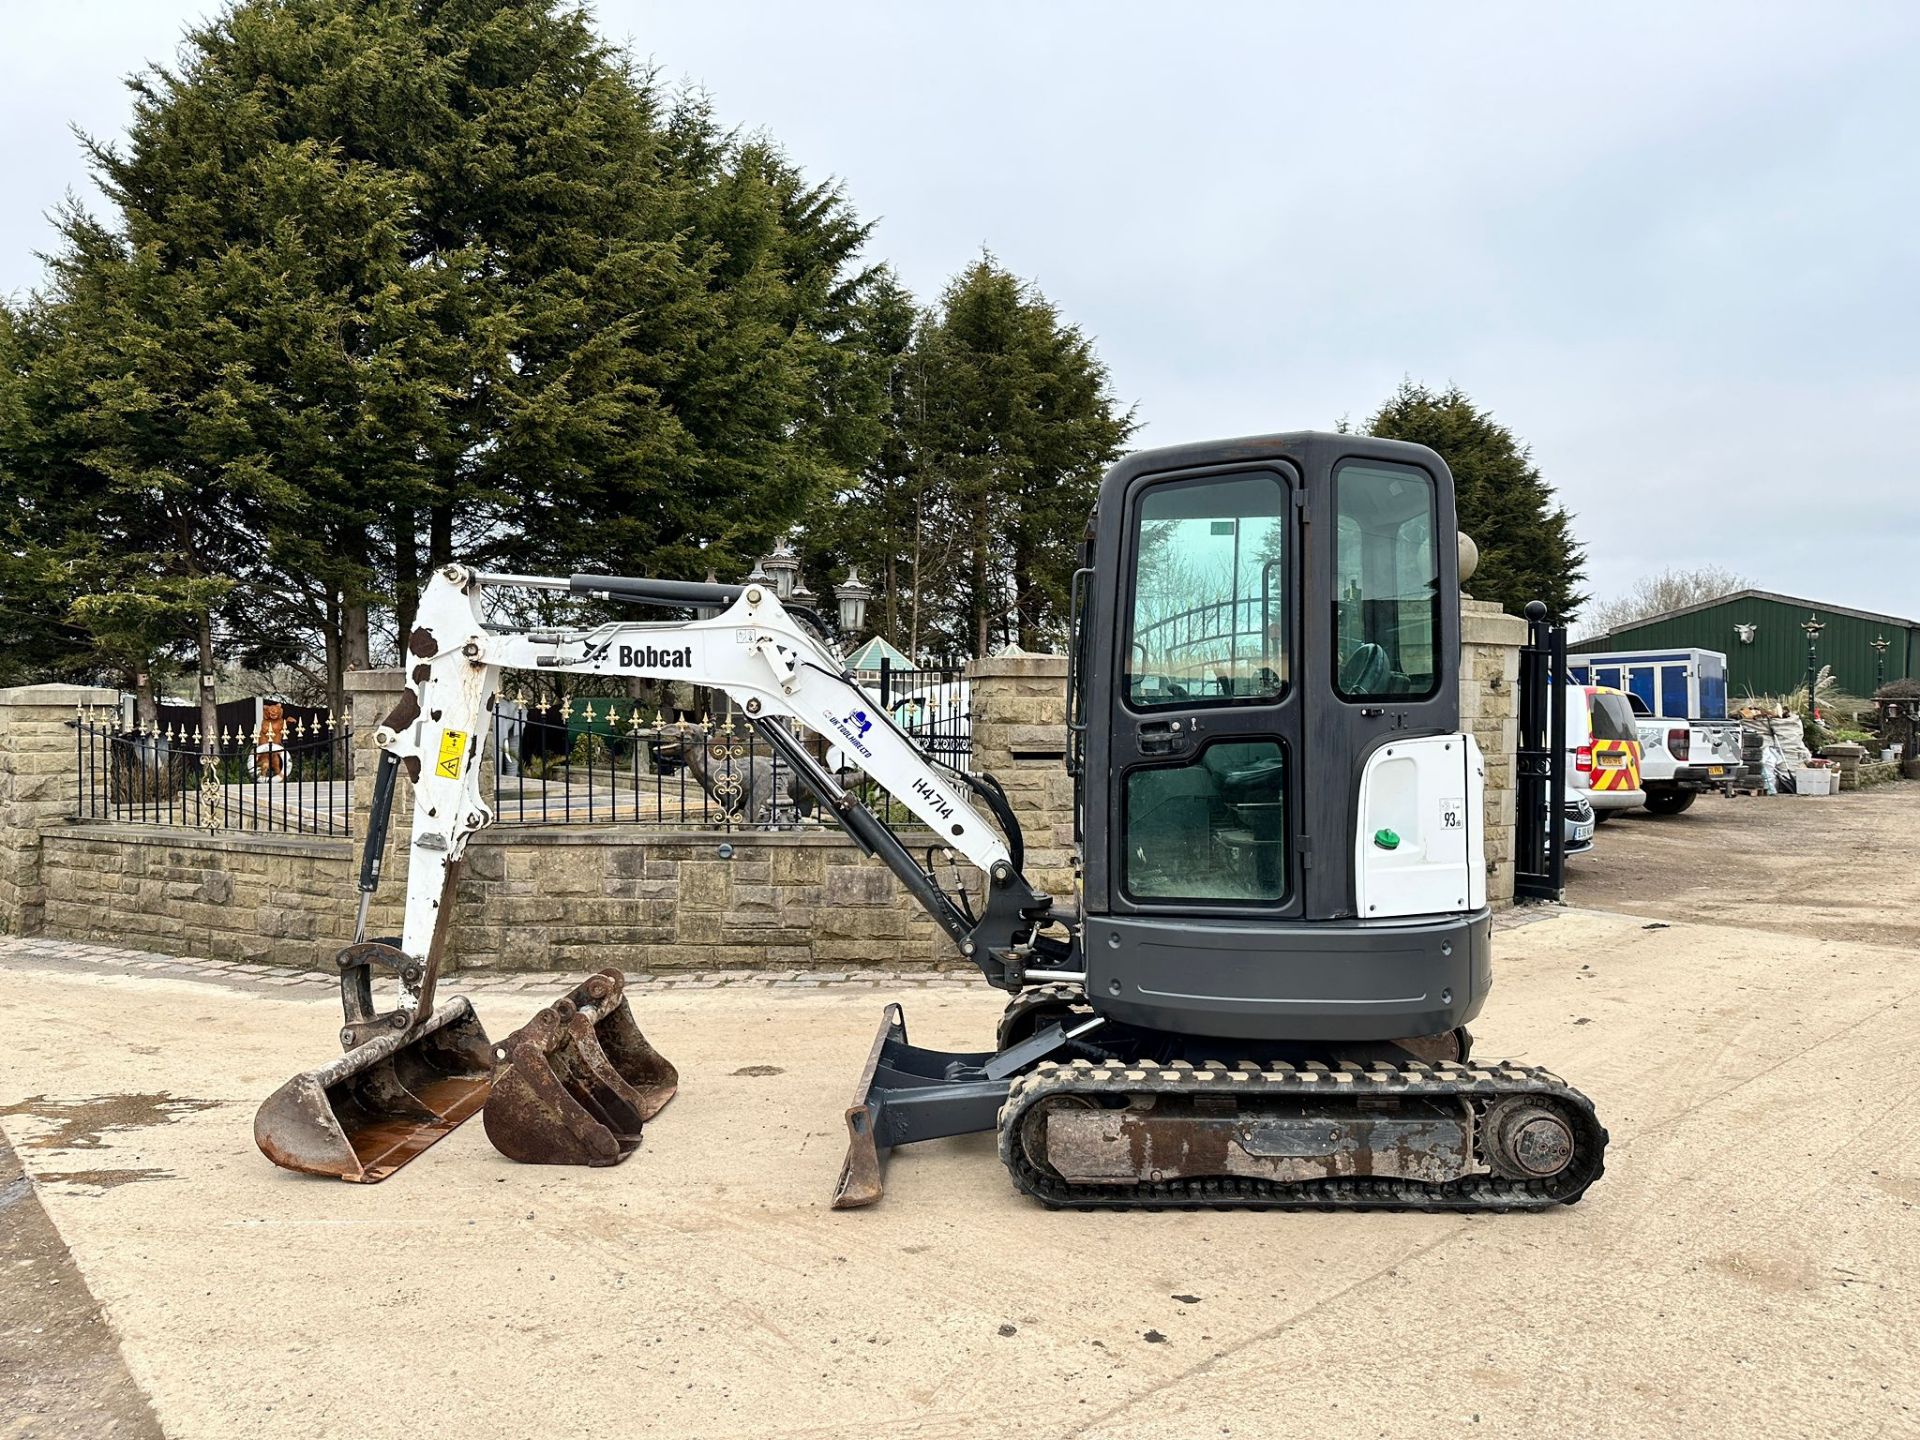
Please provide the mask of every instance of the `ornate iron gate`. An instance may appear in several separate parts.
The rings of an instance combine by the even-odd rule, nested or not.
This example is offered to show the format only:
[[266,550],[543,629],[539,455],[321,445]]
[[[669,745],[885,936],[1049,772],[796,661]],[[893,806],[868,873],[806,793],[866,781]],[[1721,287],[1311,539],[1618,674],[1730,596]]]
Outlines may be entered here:
[[1566,631],[1564,625],[1548,625],[1546,605],[1536,600],[1526,606],[1529,636],[1520,653],[1517,747],[1515,761],[1516,788],[1515,897],[1556,901],[1564,898],[1566,761]]

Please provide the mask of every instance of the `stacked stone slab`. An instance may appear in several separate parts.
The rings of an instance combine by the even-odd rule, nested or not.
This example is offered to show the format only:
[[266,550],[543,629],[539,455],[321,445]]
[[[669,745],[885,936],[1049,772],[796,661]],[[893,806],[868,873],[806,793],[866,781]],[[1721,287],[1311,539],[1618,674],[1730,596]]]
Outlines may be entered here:
[[39,933],[45,922],[45,862],[40,843],[41,826],[49,821],[57,824],[76,813],[78,783],[74,723],[82,707],[112,706],[119,700],[115,691],[91,687],[47,684],[0,689],[0,931],[19,935]]
[[1517,748],[1519,657],[1527,635],[1526,620],[1506,613],[1497,602],[1461,597],[1462,658],[1459,696],[1462,726],[1475,735],[1486,765],[1485,836],[1489,900],[1498,909],[1513,900],[1516,811],[1515,753]]

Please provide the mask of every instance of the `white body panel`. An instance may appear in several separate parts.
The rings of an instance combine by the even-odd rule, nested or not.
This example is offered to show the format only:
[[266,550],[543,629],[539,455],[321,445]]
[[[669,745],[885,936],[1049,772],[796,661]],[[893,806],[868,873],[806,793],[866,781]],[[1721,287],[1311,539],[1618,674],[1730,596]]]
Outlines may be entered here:
[[1370,756],[1360,781],[1357,826],[1354,840],[1357,913],[1363,919],[1458,913],[1476,910],[1487,904],[1483,814],[1485,779],[1483,760],[1475,739],[1467,733],[1409,739],[1384,746]]

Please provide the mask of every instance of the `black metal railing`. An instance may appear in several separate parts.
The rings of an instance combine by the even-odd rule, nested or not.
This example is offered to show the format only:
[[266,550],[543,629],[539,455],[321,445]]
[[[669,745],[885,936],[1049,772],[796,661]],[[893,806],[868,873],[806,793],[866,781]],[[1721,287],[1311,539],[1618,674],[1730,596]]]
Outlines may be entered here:
[[1516,801],[1515,890],[1517,897],[1559,902],[1564,898],[1565,884],[1567,646],[1565,625],[1548,625],[1545,603],[1536,600],[1527,604],[1528,638],[1520,653],[1517,738],[1515,760]]
[[[828,823],[786,759],[738,712],[713,720],[668,719],[620,701],[569,702],[554,708],[506,702],[495,709],[493,808],[497,824],[634,824],[668,830],[794,830]],[[889,711],[935,763],[962,773],[970,768],[972,745],[964,688],[949,672],[890,672],[879,687],[894,698]],[[867,777],[847,755],[799,726],[790,726],[817,761],[891,824],[912,822],[911,812]]]
[[971,687],[961,670],[895,668],[883,657],[876,682],[870,686],[897,725],[916,740],[929,758],[951,770],[963,773],[972,770]]
[[210,737],[180,724],[127,725],[117,716],[82,711],[73,722],[77,784],[76,818],[162,826],[345,836],[351,833],[351,733],[324,714],[249,731],[223,729]]

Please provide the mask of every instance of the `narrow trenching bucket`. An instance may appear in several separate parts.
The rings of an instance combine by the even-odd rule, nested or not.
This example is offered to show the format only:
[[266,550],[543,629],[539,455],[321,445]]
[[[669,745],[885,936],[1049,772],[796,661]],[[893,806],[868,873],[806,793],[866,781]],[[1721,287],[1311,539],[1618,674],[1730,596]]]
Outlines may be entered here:
[[405,1011],[388,1018],[391,1027],[364,1040],[332,1063],[294,1077],[267,1099],[255,1116],[255,1140],[265,1156],[285,1168],[367,1184],[384,1180],[484,1106],[492,1083],[492,1048],[466,997],[456,997],[417,1024],[407,1025]]
[[524,1163],[606,1166],[617,1164],[639,1146],[642,1128],[677,1092],[678,1071],[645,1038],[631,1014],[622,971],[608,968],[590,977],[567,996],[553,1003],[492,1050],[497,1069],[482,1120],[490,1140],[508,1158]]

